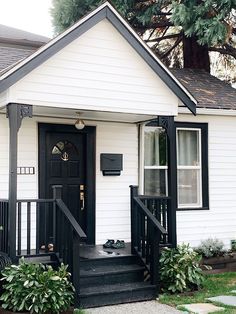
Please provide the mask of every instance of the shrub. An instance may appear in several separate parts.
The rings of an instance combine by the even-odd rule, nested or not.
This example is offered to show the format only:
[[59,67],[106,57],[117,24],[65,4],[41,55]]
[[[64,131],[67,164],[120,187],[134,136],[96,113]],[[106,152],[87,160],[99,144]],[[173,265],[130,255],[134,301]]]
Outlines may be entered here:
[[236,252],[236,240],[231,240],[231,250],[234,252]]
[[41,264],[35,264],[27,263],[21,258],[19,265],[11,265],[10,267],[6,267],[2,273],[4,282],[3,289],[4,287],[4,292],[0,298],[3,302],[2,306],[4,309],[11,310],[15,312],[28,311],[31,313],[43,313],[47,312],[52,313],[59,313],[68,309],[73,301],[74,289],[69,279],[70,275],[67,271],[67,267],[62,264],[58,271],[53,270],[51,266],[45,266]]
[[201,241],[200,245],[195,249],[198,253],[204,257],[208,258],[212,257],[223,256],[226,251],[224,248],[224,243],[221,241],[215,238],[208,238],[208,239]]
[[199,266],[199,264],[201,257],[188,245],[184,244],[180,245],[175,249],[166,248],[162,251],[160,261],[160,274],[161,278],[162,290],[174,293],[195,290],[200,287],[203,281],[204,277],[202,271]]

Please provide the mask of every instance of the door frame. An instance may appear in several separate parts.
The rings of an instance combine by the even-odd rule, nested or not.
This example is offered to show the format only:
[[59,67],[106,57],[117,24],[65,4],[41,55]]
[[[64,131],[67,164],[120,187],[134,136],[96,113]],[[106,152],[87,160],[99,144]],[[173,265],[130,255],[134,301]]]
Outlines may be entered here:
[[95,231],[96,207],[95,203],[96,181],[95,183],[96,175],[96,126],[87,126],[82,130],[77,130],[74,125],[55,124],[43,123],[38,123],[38,170],[39,198],[45,198],[46,194],[46,184],[45,186],[46,175],[45,171],[46,167],[46,134],[49,132],[74,133],[85,134],[85,152],[86,168],[85,172],[86,180],[86,230],[84,230],[87,236],[87,244],[95,245]]

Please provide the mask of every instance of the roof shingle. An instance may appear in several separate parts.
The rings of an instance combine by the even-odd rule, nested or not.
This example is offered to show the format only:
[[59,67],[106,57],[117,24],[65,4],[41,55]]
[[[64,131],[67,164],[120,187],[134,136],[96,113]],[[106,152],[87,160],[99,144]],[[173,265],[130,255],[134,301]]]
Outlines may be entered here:
[[0,71],[1,71],[16,63],[23,59],[27,57],[35,51],[33,50],[20,49],[9,47],[0,47]]
[[227,109],[236,110],[236,90],[227,83],[218,79],[210,74],[203,70],[189,69],[171,69],[171,71],[176,77],[188,90],[196,99],[198,101],[197,108],[220,109]]

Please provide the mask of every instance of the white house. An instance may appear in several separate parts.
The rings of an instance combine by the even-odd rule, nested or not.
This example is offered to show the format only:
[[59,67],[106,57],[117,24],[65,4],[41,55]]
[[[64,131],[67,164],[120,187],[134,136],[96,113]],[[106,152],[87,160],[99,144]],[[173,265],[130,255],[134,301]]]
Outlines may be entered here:
[[[103,244],[108,239],[119,239],[131,244],[131,254],[142,256],[151,275],[151,286],[158,286],[158,275],[155,270],[156,244],[174,246],[178,242],[186,242],[196,247],[200,241],[209,237],[218,237],[229,247],[230,241],[236,238],[236,126],[236,91],[203,71],[167,69],[112,6],[106,2],[70,28],[21,61],[0,72],[0,142],[2,150],[0,157],[0,223],[3,227],[0,231],[0,250],[8,252],[13,260],[22,255],[40,255],[45,247],[43,255],[58,252],[61,258],[70,264],[73,270],[77,267],[75,252],[79,252],[79,243],[73,240],[86,238],[87,245]],[[153,290],[141,296],[134,296],[128,300],[135,300],[153,297]],[[74,283],[79,293],[79,279],[74,276]],[[110,303],[106,300],[100,302],[96,300],[92,305]]]

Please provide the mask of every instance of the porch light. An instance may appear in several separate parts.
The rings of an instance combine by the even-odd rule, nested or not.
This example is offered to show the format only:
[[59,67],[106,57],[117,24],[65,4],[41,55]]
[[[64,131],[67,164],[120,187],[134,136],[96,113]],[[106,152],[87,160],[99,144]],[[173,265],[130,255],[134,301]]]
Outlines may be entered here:
[[[76,129],[80,130],[84,129],[85,125],[84,121],[82,119],[78,118],[75,123],[75,125]],[[75,112],[79,115],[81,115],[81,113],[77,112]]]

